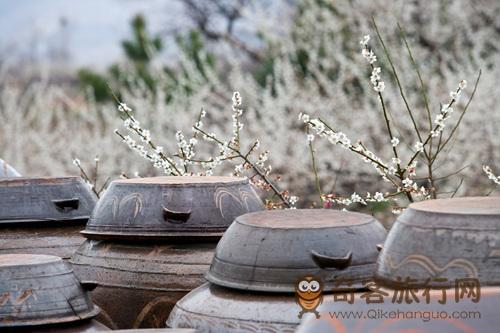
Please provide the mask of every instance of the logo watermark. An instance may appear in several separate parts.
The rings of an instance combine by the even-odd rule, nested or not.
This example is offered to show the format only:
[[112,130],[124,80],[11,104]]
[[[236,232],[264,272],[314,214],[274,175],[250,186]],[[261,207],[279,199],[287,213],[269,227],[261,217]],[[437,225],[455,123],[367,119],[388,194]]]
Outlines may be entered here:
[[[327,296],[332,298],[333,302],[342,302],[353,305],[357,301],[361,301],[367,304],[380,304],[388,302],[395,304],[429,304],[433,302],[443,305],[450,301],[456,303],[466,299],[477,304],[481,298],[481,288],[479,280],[475,278],[466,278],[456,279],[452,284],[445,278],[428,279],[423,285],[415,285],[416,281],[408,277],[404,278],[398,277],[397,282],[391,289],[385,289],[374,281],[363,282],[364,289],[356,291],[353,287],[353,281],[342,279],[337,280]],[[345,311],[329,313],[332,318],[341,319],[362,319],[416,319],[420,318],[425,321],[433,319],[479,319],[481,315],[478,311],[385,311],[381,309],[371,309],[367,311]],[[317,319],[321,317],[317,309],[324,299],[324,285],[320,277],[308,275],[297,280],[295,290],[297,303],[302,309],[298,315],[299,319],[307,312],[314,313]],[[446,296],[454,289],[453,297]],[[439,291],[433,293],[433,298],[430,291]]]

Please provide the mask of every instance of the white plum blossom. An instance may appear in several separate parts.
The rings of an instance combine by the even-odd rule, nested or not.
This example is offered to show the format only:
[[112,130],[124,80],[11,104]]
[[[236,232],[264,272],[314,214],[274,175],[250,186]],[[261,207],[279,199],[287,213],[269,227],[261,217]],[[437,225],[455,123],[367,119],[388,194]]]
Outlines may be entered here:
[[409,178],[405,178],[402,182],[405,188],[409,188],[413,186],[414,182],[413,180]]
[[398,165],[402,163],[401,159],[399,158],[394,157],[394,158],[391,159],[393,164],[396,165]]
[[377,92],[383,92],[385,88],[385,83],[383,81],[379,81],[375,86],[374,84],[374,90]]
[[304,122],[305,123],[309,122],[310,118],[311,117],[307,114],[301,113],[299,113],[298,119]]
[[377,58],[373,51],[365,47],[365,48],[362,49],[362,56],[367,60],[369,64],[372,64],[377,61]]
[[123,103],[119,103],[118,108],[119,111],[122,112],[129,112],[133,111],[126,105],[128,104]]
[[384,196],[381,192],[376,192],[373,198],[378,202],[381,202],[386,200]]
[[419,141],[415,143],[414,147],[415,151],[419,152],[423,152],[424,150],[424,144],[421,142]]
[[400,142],[399,138],[395,137],[394,136],[391,140],[391,143],[393,147],[396,147],[399,143]]
[[377,58],[373,51],[369,48],[368,43],[370,39],[370,35],[366,35],[360,42],[362,46],[361,54],[373,68],[370,78],[374,90],[379,93],[383,92],[385,88],[385,83],[381,79],[380,75],[381,71],[381,67],[376,67],[373,65],[377,60]]
[[368,33],[367,35],[363,36],[362,40],[360,42],[361,45],[366,46],[367,46],[369,42],[371,37],[370,36]]
[[485,165],[484,167],[483,165],[483,170],[486,174],[488,177],[488,179],[492,180],[495,184],[500,185],[500,176],[496,176],[493,172],[491,168],[491,167]]

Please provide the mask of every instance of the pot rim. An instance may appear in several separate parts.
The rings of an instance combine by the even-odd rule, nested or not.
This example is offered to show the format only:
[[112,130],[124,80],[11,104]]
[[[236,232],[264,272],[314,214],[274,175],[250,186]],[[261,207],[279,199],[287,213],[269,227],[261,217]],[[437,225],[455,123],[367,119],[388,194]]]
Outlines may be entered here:
[[[284,230],[292,232],[306,230],[330,229],[351,228],[366,225],[378,221],[372,216],[367,214],[355,212],[347,212],[335,210],[329,210],[319,208],[321,209],[309,209],[279,210],[267,210],[252,212],[236,217],[234,223],[253,228],[261,228],[275,230]],[[316,225],[313,224],[317,221],[311,220],[310,222],[302,224],[302,220],[301,219],[299,225],[293,225],[286,221],[287,222],[273,220],[273,217],[277,217],[282,218],[288,215],[292,218],[296,218],[294,215],[298,213],[320,213],[320,218],[322,214],[330,216],[325,216],[329,221],[324,225],[325,221],[321,221]],[[344,222],[337,225],[331,223],[332,220],[339,217],[344,217],[352,223],[346,223]]]
[[149,186],[172,187],[199,187],[221,185],[244,184],[248,184],[249,182],[248,178],[244,177],[224,176],[160,176],[158,177],[145,177],[141,178],[119,179],[112,181],[110,185],[131,186]]
[[[426,200],[410,204],[409,208],[414,211],[420,213],[425,213],[445,215],[466,216],[500,216],[500,196],[474,196],[472,197],[446,198],[440,199]],[[484,203],[487,207],[477,207],[478,204]]]
[[224,233],[224,231],[216,231],[210,232],[196,231],[162,232],[140,233],[135,233],[131,232],[125,233],[119,233],[111,231],[109,232],[97,231],[86,229],[79,232],[86,238],[94,240],[122,240],[126,241],[149,240],[162,241],[185,240],[212,240],[216,241],[220,239]]
[[4,225],[30,224],[50,223],[52,222],[55,224],[71,224],[72,226],[82,224],[80,225],[85,225],[89,219],[90,215],[80,216],[64,218],[48,218],[44,219],[40,218],[21,218],[17,219],[12,217],[0,218],[0,228]]
[[72,181],[83,182],[82,178],[78,176],[62,176],[58,177],[8,177],[0,179],[0,186],[5,185],[12,186],[12,184],[21,186],[25,185],[26,182],[31,181],[37,181],[42,183],[36,185],[58,185],[70,183]]
[[96,317],[102,310],[96,305],[94,303],[92,309],[84,313],[80,313],[77,315],[69,315],[64,317],[56,318],[46,318],[25,320],[6,322],[0,322],[0,327],[27,327],[45,325],[66,323],[84,321]]

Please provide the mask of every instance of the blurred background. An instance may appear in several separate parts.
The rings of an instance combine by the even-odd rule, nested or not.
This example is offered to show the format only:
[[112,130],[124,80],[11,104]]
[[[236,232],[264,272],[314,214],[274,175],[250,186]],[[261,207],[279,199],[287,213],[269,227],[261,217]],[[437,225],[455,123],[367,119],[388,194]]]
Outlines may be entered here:
[[[220,135],[231,134],[231,95],[236,89],[243,97],[245,144],[251,145],[254,138],[260,138],[262,149],[268,149],[274,174],[282,177],[282,186],[300,197],[303,206],[317,202],[305,129],[297,119],[300,112],[323,116],[354,140],[361,139],[381,156],[391,156],[376,97],[370,86],[370,70],[360,53],[359,39],[370,32],[386,84],[386,98],[403,145],[412,146],[411,127],[371,22],[374,17],[394,58],[411,103],[417,110],[423,110],[417,77],[397,28],[398,21],[405,30],[429,92],[430,103],[436,113],[462,79],[469,81],[469,87],[455,108],[463,108],[479,70],[483,73],[476,95],[459,131],[439,164],[440,187],[443,195],[456,191],[461,194],[491,194],[492,186],[480,169],[483,164],[496,164],[500,150],[499,124],[500,30],[500,2],[493,0],[390,1],[264,0],[92,0],[80,1],[58,0],[0,1],[0,156],[25,175],[48,175],[79,174],[71,160],[79,157],[83,166],[91,169],[98,154],[100,178],[117,177],[121,174],[159,175],[158,171],[127,147],[113,132],[121,123],[111,91],[133,108],[137,118],[166,149],[175,150],[175,134],[177,130],[189,131],[202,107],[208,111],[207,126]],[[316,140],[318,171],[325,193],[344,193],[384,190],[379,178],[361,161],[325,141]],[[228,174],[232,167],[223,167],[217,173]]]

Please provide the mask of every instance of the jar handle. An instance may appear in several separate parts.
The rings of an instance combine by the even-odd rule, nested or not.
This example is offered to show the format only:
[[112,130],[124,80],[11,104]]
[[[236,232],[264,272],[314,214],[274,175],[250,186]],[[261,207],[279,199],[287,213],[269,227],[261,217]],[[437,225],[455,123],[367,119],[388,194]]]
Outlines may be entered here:
[[325,255],[320,254],[312,249],[311,254],[312,258],[316,265],[321,268],[334,268],[339,270],[343,270],[350,266],[352,259],[352,251],[350,251],[343,257],[333,257]]
[[98,283],[96,282],[85,281],[81,281],[80,284],[85,291],[91,291],[95,289],[98,285]]
[[57,210],[61,212],[65,213],[69,212],[73,210],[77,210],[79,206],[79,199],[77,198],[71,198],[69,199],[55,199],[51,201],[56,207]]
[[163,219],[168,222],[175,224],[181,224],[185,223],[189,220],[191,213],[191,211],[183,212],[173,211],[163,207]]

